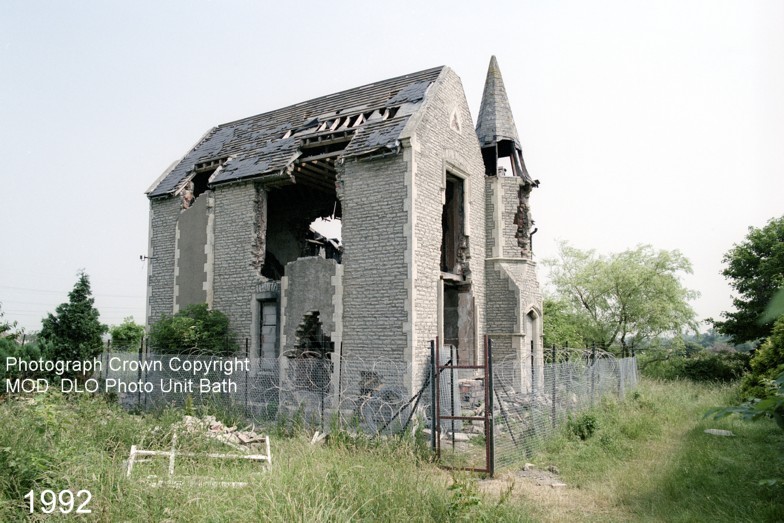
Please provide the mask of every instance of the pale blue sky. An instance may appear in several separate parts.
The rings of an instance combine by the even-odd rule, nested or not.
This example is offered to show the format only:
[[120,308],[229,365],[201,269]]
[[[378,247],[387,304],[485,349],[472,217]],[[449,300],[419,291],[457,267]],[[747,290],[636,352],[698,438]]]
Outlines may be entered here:
[[147,251],[148,204],[143,191],[212,126],[339,90],[438,65],[447,64],[461,77],[475,118],[490,54],[498,56],[530,172],[542,182],[532,199],[536,224],[535,248],[538,259],[555,255],[557,239],[606,253],[648,242],[658,248],[679,249],[693,262],[695,273],[684,281],[703,295],[694,304],[700,317],[715,316],[730,306],[730,291],[720,274],[722,253],[743,238],[749,225],[761,226],[784,210],[784,1],[566,2],[353,2],[275,3],[227,1],[44,2],[7,0],[0,11],[0,155],[4,164],[2,175],[0,298],[8,318],[36,331],[43,316],[66,298],[80,268],[87,269],[104,323],[117,324],[128,314],[143,322],[146,268],[138,257]]

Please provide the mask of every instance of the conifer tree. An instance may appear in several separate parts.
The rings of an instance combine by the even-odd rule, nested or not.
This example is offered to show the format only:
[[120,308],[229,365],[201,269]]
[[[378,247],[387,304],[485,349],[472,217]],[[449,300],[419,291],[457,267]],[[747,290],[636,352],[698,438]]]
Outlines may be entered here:
[[48,343],[47,356],[53,359],[74,361],[91,359],[101,353],[103,346],[102,335],[107,332],[107,326],[102,324],[99,320],[99,312],[95,309],[88,275],[83,270],[78,273],[78,279],[69,295],[69,301],[58,306],[54,314],[50,313],[42,322],[40,337]]

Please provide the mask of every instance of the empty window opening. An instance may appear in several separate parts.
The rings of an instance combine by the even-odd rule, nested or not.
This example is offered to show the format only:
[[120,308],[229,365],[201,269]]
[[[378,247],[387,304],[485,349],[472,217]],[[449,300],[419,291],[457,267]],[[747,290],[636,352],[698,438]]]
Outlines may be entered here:
[[334,351],[334,344],[324,332],[318,311],[311,311],[304,316],[296,331],[296,343],[294,349],[287,351],[286,356],[294,360],[290,365],[290,371],[295,381],[295,386],[299,389],[329,391],[331,382],[331,375],[334,369],[331,357]]
[[464,231],[463,186],[463,180],[447,174],[445,193],[445,200],[442,212],[441,271],[458,275],[463,275],[462,263],[467,246]]
[[181,200],[181,205],[182,209],[187,209],[191,207],[196,198],[208,190],[208,181],[214,169],[211,171],[207,171],[199,172],[190,179],[183,188],[180,194]]
[[503,177],[506,176],[513,176],[520,177],[529,182],[533,183],[528,172],[523,160],[521,151],[513,140],[500,140],[495,144],[482,149],[482,154],[485,166],[486,175]]
[[266,358],[277,358],[279,355],[279,341],[278,332],[279,310],[277,301],[271,300],[259,301],[259,315],[260,319],[259,326],[259,357],[263,359]]
[[343,249],[340,238],[341,232],[341,219],[329,217],[327,218],[318,218],[311,223],[309,227],[309,232],[306,238],[305,249],[302,256],[316,256],[328,259],[334,259],[337,263],[341,263]]
[[[261,275],[270,279],[279,280],[285,273],[286,264],[304,256],[320,256],[333,259],[340,263],[342,251],[339,234],[340,227],[341,207],[333,187],[332,192],[298,183],[270,190],[267,196],[267,212],[266,235],[264,242],[265,254],[264,263],[261,269]],[[322,222],[326,222],[329,227],[322,227]]]

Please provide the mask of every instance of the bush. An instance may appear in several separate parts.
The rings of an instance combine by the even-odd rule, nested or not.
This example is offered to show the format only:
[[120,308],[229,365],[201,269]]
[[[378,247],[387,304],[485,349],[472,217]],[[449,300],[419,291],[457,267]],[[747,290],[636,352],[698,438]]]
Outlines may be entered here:
[[162,353],[196,354],[226,356],[236,352],[237,346],[231,336],[228,317],[220,311],[208,309],[207,304],[195,304],[187,307],[173,316],[164,316],[150,328],[150,342],[153,349]]
[[700,351],[690,357],[681,355],[672,355],[663,359],[643,359],[640,366],[642,374],[653,378],[674,380],[679,379],[687,379],[699,382],[730,382],[741,378],[749,369],[750,354],[737,352],[714,352]]
[[567,423],[567,432],[571,435],[575,436],[584,441],[590,438],[598,428],[598,418],[593,414],[589,413],[585,413],[575,418],[569,417]]
[[134,322],[132,317],[128,317],[123,320],[122,324],[111,327],[109,331],[111,338],[113,348],[117,350],[133,350],[139,348],[144,332],[144,327]]
[[772,396],[772,390],[769,381],[774,379],[784,371],[784,315],[775,322],[771,336],[765,340],[755,352],[750,363],[751,372],[744,378],[741,384],[741,393],[744,398],[764,398]]

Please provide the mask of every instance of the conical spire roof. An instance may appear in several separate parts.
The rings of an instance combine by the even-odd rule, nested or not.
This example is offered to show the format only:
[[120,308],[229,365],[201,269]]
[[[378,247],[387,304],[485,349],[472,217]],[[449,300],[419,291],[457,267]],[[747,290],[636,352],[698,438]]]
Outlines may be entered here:
[[502,140],[510,140],[514,142],[517,148],[521,148],[514,120],[496,57],[492,56],[490,62],[478,117],[476,131],[481,147],[491,146]]

